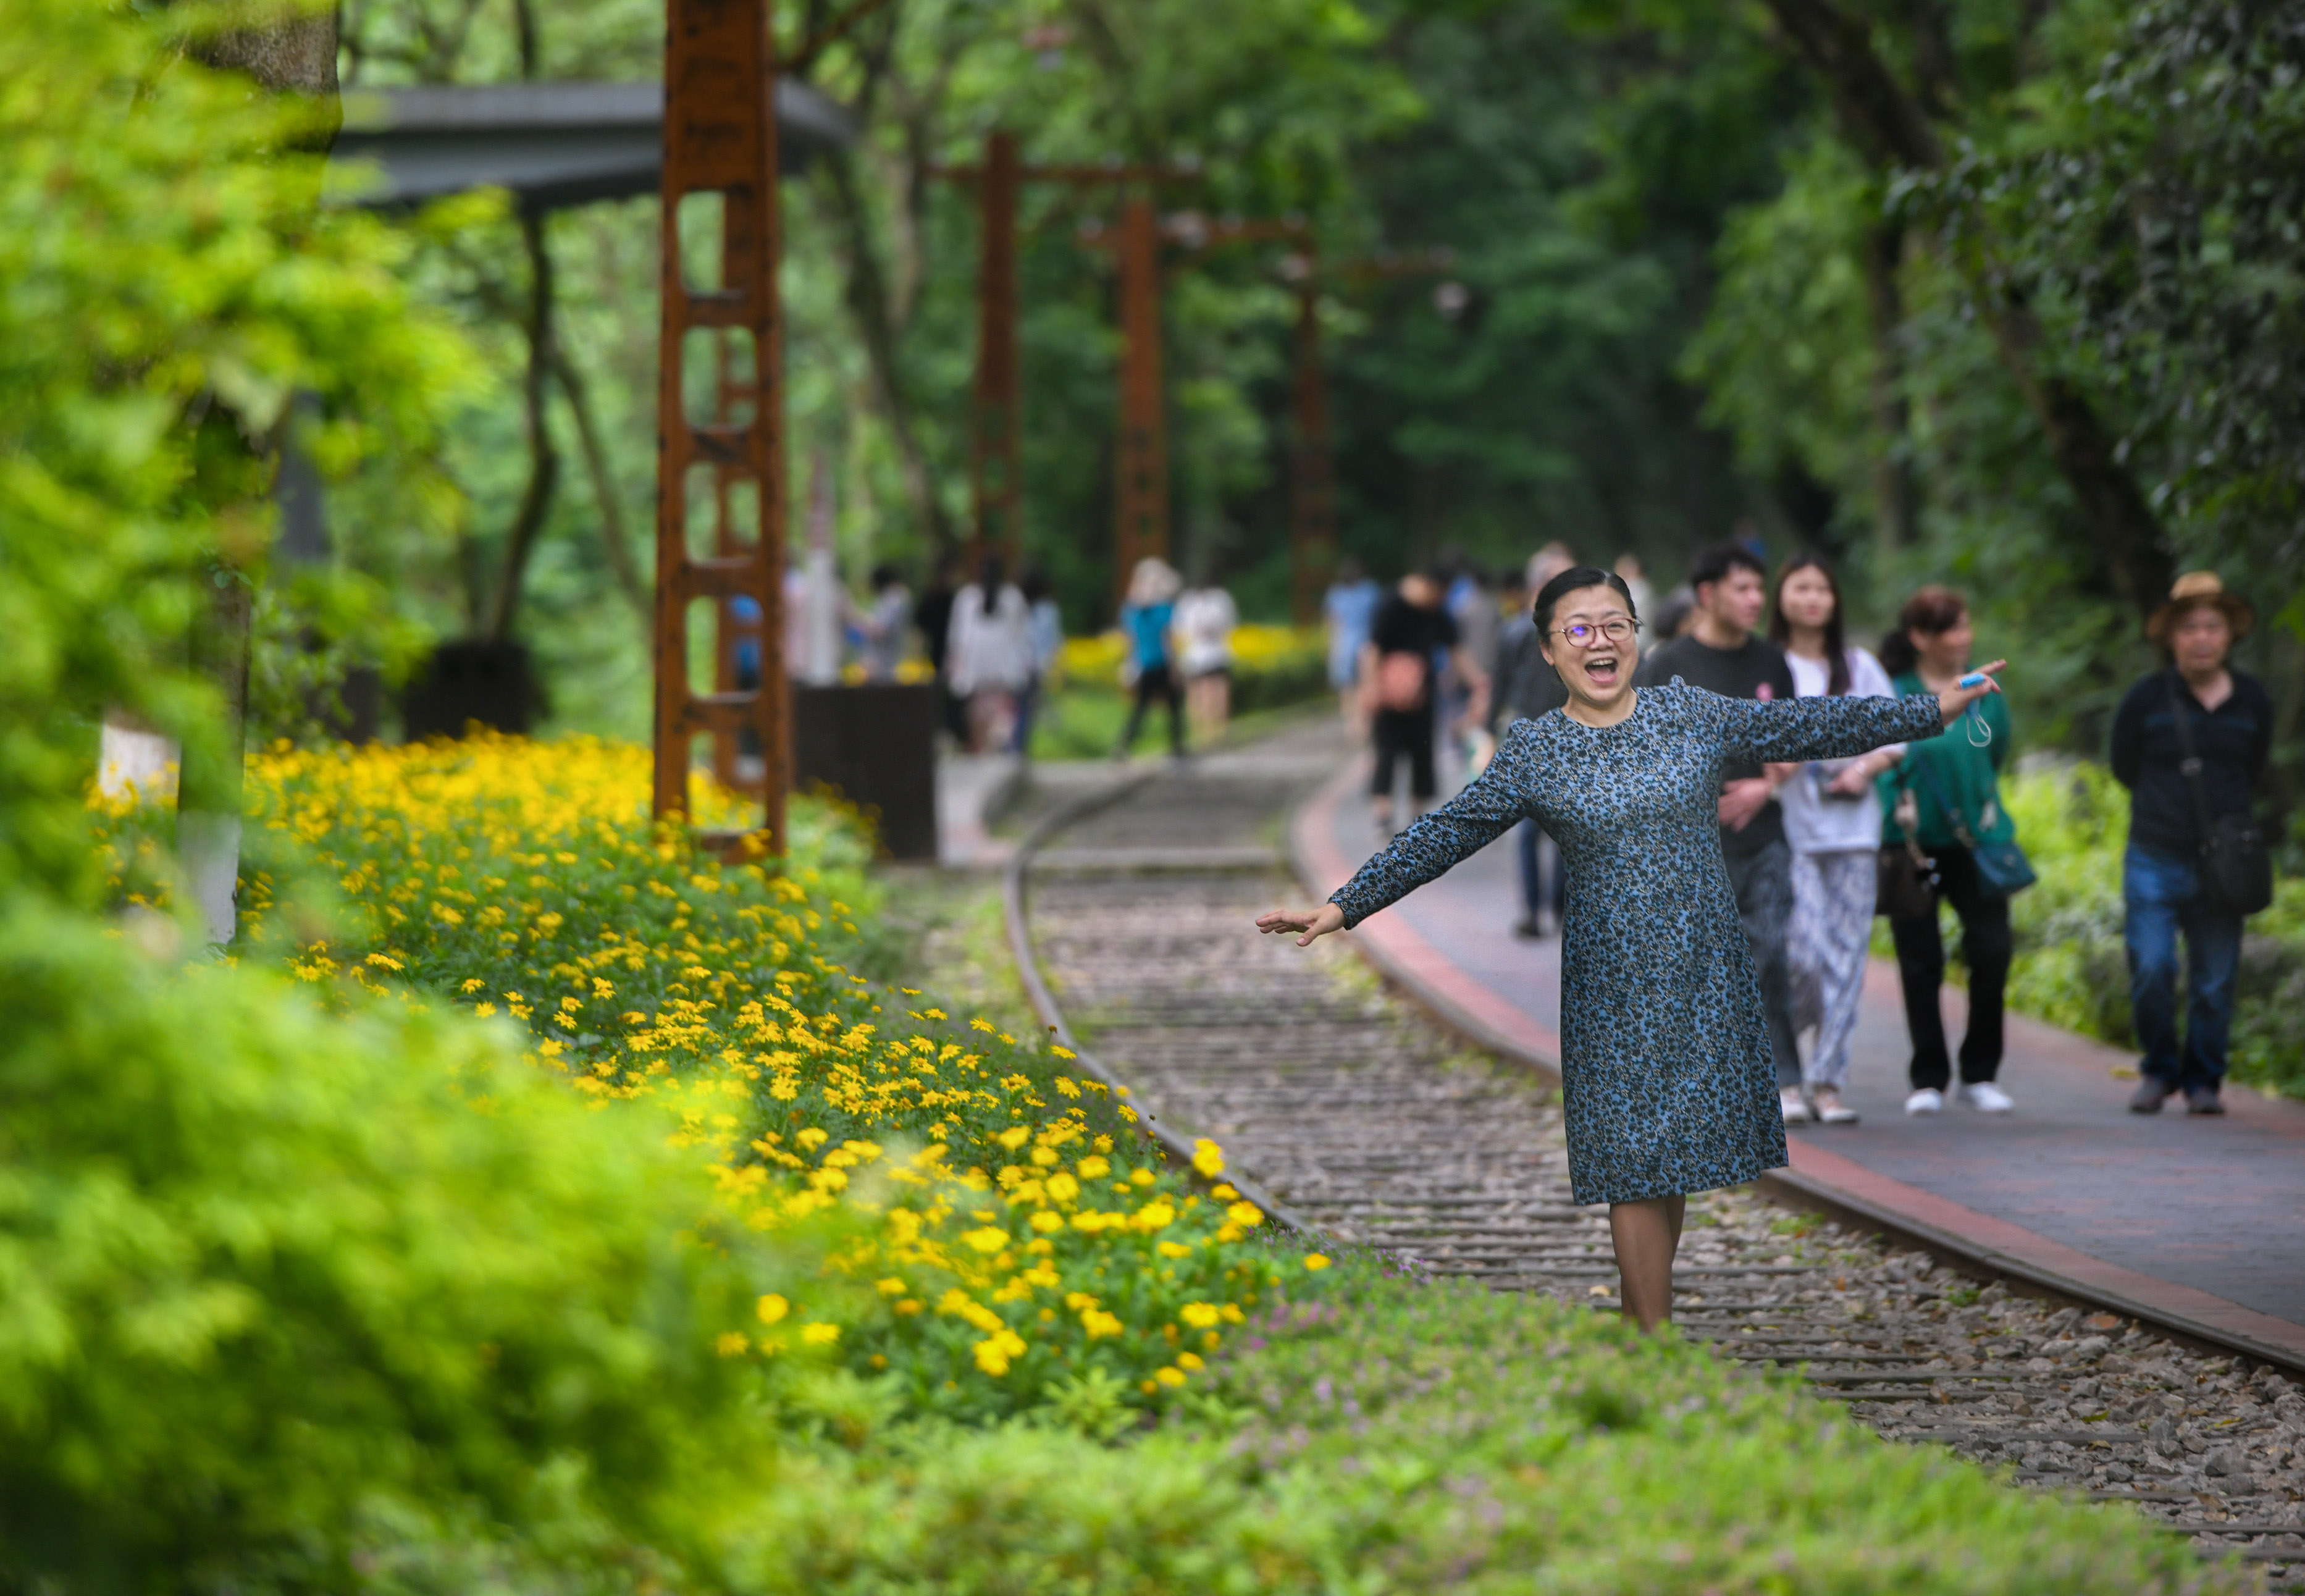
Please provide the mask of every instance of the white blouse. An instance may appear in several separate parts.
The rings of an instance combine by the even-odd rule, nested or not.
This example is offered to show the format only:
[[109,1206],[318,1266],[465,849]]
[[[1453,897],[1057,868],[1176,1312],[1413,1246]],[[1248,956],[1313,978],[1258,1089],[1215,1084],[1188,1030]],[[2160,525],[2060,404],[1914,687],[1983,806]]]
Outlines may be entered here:
[[[1826,794],[1826,784],[1854,760],[1841,760],[1808,762],[1779,792],[1783,821],[1791,850],[1803,853],[1876,849],[1881,842],[1882,820],[1879,802],[1870,786],[1852,799]],[[1863,648],[1850,647],[1846,651],[1850,678],[1848,696],[1895,697],[1893,685],[1877,659]],[[1825,697],[1829,682],[1827,665],[1788,652],[1786,656],[1799,697]],[[1901,758],[1905,746],[1898,743],[1880,751]]]

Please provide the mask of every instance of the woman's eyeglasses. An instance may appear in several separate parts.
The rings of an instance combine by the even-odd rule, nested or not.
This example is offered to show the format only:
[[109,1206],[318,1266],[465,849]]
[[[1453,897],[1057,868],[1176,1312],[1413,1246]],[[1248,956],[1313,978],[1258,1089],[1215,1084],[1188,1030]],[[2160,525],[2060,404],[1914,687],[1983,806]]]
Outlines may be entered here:
[[1603,641],[1620,644],[1628,640],[1638,628],[1638,623],[1629,618],[1618,617],[1596,624],[1578,623],[1556,630],[1556,633],[1577,648],[1590,648]]

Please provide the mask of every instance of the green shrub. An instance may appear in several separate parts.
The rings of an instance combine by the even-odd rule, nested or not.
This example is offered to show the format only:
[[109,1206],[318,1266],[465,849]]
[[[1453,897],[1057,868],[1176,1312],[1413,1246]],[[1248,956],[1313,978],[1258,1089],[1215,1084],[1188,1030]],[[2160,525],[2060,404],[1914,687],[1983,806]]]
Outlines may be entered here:
[[469,1512],[528,1532],[591,1516],[617,1532],[682,1547],[731,1486],[762,1470],[765,1436],[744,1418],[757,1373],[714,1351],[712,1335],[790,1273],[741,1232],[706,1246],[693,1234],[704,1211],[695,1162],[668,1149],[659,1118],[598,1113],[521,1058],[510,1031],[404,999],[327,1015],[279,976],[212,966],[173,967],[75,919],[26,912],[0,930],[0,1588],[144,1589],[203,1583],[255,1558],[336,1583],[356,1514],[396,1500],[421,1512]]

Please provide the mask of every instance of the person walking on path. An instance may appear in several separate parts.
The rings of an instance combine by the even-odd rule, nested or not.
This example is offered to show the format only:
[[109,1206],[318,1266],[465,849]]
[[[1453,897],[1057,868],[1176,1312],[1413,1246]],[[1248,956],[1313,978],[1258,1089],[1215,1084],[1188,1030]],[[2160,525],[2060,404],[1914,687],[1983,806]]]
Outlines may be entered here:
[[[1790,859],[1793,911],[1786,944],[1793,1030],[1816,1029],[1816,1040],[1801,1068],[1808,1111],[1824,1124],[1855,1125],[1859,1116],[1841,1100],[1875,912],[1881,821],[1872,782],[1905,753],[1903,744],[1892,744],[1849,760],[1809,761],[1779,792]],[[1871,652],[1846,643],[1838,582],[1822,556],[1805,553],[1782,567],[1775,585],[1769,636],[1784,649],[1799,697],[1894,697],[1889,676]]]
[[[1501,632],[1493,679],[1498,707],[1493,730],[1500,742],[1516,719],[1535,719],[1567,702],[1567,691],[1559,674],[1546,661],[1533,615],[1519,613]],[[1536,940],[1557,931],[1564,906],[1565,872],[1558,845],[1532,818],[1516,828],[1516,850],[1521,914],[1513,926],[1516,937]],[[1524,589],[1532,595],[1576,561],[1557,541],[1531,557],[1526,568]],[[1629,585],[1629,599],[1639,614],[1638,595]]]
[[1033,675],[1028,607],[1020,590],[1007,581],[1002,561],[995,555],[984,559],[978,580],[959,591],[953,607],[948,664],[953,690],[966,704],[972,752],[1002,751],[1011,748],[1017,718],[1017,699]]
[[1027,634],[1032,672],[1019,697],[1016,727],[1011,751],[1020,756],[1029,757],[1032,729],[1058,665],[1064,641],[1060,610],[1050,591],[1046,577],[1036,568],[1027,567],[1021,576],[1019,586],[1027,606]]
[[[1786,948],[1793,905],[1790,858],[1777,791],[1795,773],[1792,765],[1732,760],[1722,767],[1718,807],[1720,842],[1757,975],[1774,1060],[1783,1119],[1806,1121],[1811,1115],[1801,1091],[1801,1067],[1792,1024]],[[1680,681],[1722,695],[1765,702],[1796,698],[1796,685],[1782,649],[1756,633],[1766,597],[1765,571],[1750,553],[1737,545],[1722,545],[1701,555],[1690,571],[1697,619],[1688,632],[1641,661],[1637,683],[1647,687]]]
[[914,617],[913,597],[897,566],[883,562],[874,567],[869,578],[874,597],[858,623],[862,637],[861,659],[867,682],[893,683],[906,655]]
[[1329,682],[1340,697],[1340,711],[1348,733],[1357,740],[1368,733],[1365,697],[1359,677],[1361,658],[1375,613],[1385,597],[1382,589],[1366,575],[1358,561],[1348,557],[1342,562],[1323,603]]
[[965,745],[968,733],[965,700],[953,689],[948,670],[951,623],[957,595],[956,562],[948,556],[938,558],[929,584],[919,596],[913,622],[921,633],[925,656],[934,674],[939,697],[940,723],[957,743]]
[[1942,700],[1833,697],[1757,702],[1686,685],[1630,687],[1638,657],[1637,624],[1620,578],[1579,566],[1549,582],[1535,602],[1535,617],[1569,696],[1564,709],[1514,724],[1487,770],[1464,792],[1400,835],[1317,909],[1269,911],[1255,922],[1264,934],[1295,933],[1299,946],[1355,925],[1473,854],[1524,817],[1535,816],[1561,844],[1569,862],[1568,918],[1563,935],[1561,1033],[1564,1121],[1574,1201],[1608,1204],[1625,1312],[1647,1329],[1671,1316],[1671,1271],[1688,1193],[1749,1181],[1787,1161],[1767,1022],[1720,840],[1718,798],[1723,765],[1854,756],[1889,742],[1933,737],[1976,698],[1996,690],[1988,673]]
[[1174,663],[1171,637],[1176,601],[1182,582],[1174,569],[1157,557],[1146,556],[1135,566],[1119,620],[1126,642],[1125,675],[1134,687],[1135,700],[1113,758],[1125,760],[1131,754],[1149,706],[1156,698],[1167,705],[1171,756],[1181,760],[1186,755],[1182,701]]
[[[2228,817],[2250,818],[2252,791],[2270,756],[2274,715],[2270,695],[2256,678],[2229,668],[2230,648],[2254,624],[2254,608],[2209,572],[2181,575],[2167,601],[2148,620],[2147,636],[2167,651],[2172,666],[2138,681],[2118,706],[2111,734],[2111,769],[2131,794],[2131,819],[2123,864],[2124,932],[2142,1079],[2129,1106],[2138,1114],[2157,1113],[2168,1097],[2182,1091],[2191,1114],[2223,1114],[2221,1094],[2245,911],[2218,892],[2202,867],[2209,827]],[[2181,1050],[2176,1003],[2179,937],[2186,943],[2186,1025]]]
[[1233,658],[1232,634],[1238,624],[1238,609],[1230,594],[1221,587],[1206,582],[1186,590],[1178,599],[1174,620],[1179,664],[1184,676],[1187,713],[1194,744],[1206,748],[1222,738],[1229,716],[1229,683]]
[[1451,656],[1476,689],[1484,709],[1487,682],[1477,663],[1463,656],[1456,623],[1442,607],[1442,590],[1438,574],[1419,572],[1404,578],[1395,594],[1378,608],[1363,656],[1359,673],[1367,694],[1374,755],[1371,790],[1375,826],[1387,836],[1396,829],[1393,790],[1397,765],[1407,759],[1412,811],[1421,813],[1436,795],[1435,743],[1437,693],[1436,660]]
[[[1960,1049],[1960,1099],[1980,1112],[2006,1114],[2015,1105],[1996,1082],[2003,1050],[2003,1004],[2013,947],[2007,883],[1995,883],[1979,860],[1984,852],[2014,843],[2016,827],[1998,800],[1997,775],[2011,753],[2010,719],[2003,700],[1997,696],[1984,701],[1963,735],[1945,737],[1911,750],[1877,782],[1888,836],[1907,841],[1935,862],[1938,891],[1961,921],[1963,959],[1968,970],[1968,1025]],[[1941,1113],[1952,1074],[1941,1005],[1945,961],[1935,903],[1923,913],[1890,916],[1911,1046],[1908,1115]],[[1901,630],[1884,640],[1883,658],[1899,696],[1945,693],[1968,668],[1973,632],[1966,598],[1951,589],[1929,585],[1914,593],[1901,611]]]

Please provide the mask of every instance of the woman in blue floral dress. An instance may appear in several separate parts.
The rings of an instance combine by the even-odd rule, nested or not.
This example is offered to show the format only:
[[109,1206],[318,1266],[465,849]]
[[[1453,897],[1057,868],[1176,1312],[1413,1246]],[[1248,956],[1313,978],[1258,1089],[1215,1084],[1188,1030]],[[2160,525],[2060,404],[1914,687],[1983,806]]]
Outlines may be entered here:
[[1526,817],[1559,840],[1567,865],[1561,1036],[1565,1127],[1575,1200],[1609,1204],[1625,1309],[1646,1330],[1670,1315],[1670,1275],[1688,1193],[1744,1183],[1788,1161],[1770,1044],[1757,982],[1719,844],[1720,767],[1728,760],[1777,763],[1857,756],[1885,744],[1936,736],[1978,698],[1998,690],[1987,669],[1943,698],[1816,698],[1762,702],[1730,699],[1680,683],[1635,692],[1638,623],[1623,581],[1595,567],[1577,567],[1547,582],[1533,607],[1545,656],[1569,692],[1566,707],[1512,726],[1481,778],[1398,837],[1316,911],[1272,911],[1256,922],[1264,933],[1298,932],[1299,945],[1353,926],[1479,850]]

